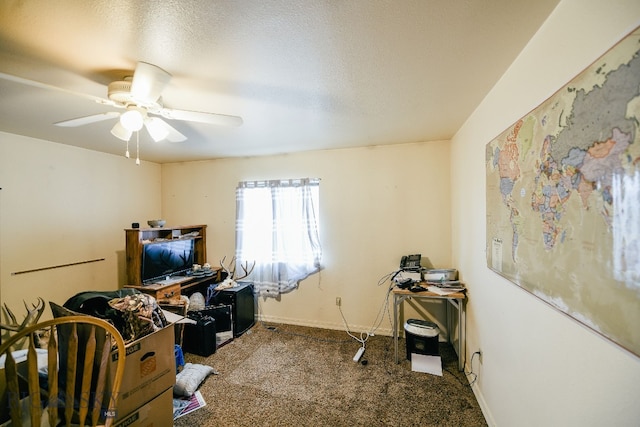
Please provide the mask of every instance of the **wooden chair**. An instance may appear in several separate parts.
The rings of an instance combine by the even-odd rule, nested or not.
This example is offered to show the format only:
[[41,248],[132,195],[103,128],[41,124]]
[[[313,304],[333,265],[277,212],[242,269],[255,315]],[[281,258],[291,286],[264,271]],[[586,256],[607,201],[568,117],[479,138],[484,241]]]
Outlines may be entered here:
[[[44,426],[48,420],[48,426],[67,425],[84,426],[90,411],[90,425],[96,426],[100,423],[106,427],[111,426],[115,419],[116,403],[124,372],[125,360],[125,343],[117,329],[107,321],[95,317],[82,315],[62,317],[38,323],[16,333],[0,345],[0,355],[5,355],[4,369],[0,371],[0,382],[4,380],[12,426]],[[46,380],[40,381],[36,343],[43,332],[48,336],[46,371]],[[27,337],[26,361],[17,363],[12,354],[12,345]],[[115,362],[115,372],[109,372],[110,358],[113,350]],[[24,398],[28,398],[29,417],[23,413]],[[59,424],[59,415],[64,423]]]

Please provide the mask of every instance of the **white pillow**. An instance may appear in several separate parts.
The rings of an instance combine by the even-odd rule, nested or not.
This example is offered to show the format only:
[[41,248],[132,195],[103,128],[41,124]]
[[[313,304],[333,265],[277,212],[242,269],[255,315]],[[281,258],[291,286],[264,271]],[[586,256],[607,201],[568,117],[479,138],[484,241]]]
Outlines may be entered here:
[[211,367],[206,365],[198,364],[186,363],[183,369],[176,377],[176,383],[173,390],[174,395],[190,397],[197,389],[202,382],[209,375],[218,373]]

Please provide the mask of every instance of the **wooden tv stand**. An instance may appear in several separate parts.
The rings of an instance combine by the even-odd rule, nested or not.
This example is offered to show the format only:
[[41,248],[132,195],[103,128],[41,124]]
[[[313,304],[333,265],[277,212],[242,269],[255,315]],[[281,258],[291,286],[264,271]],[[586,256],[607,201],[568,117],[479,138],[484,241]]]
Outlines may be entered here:
[[158,281],[154,283],[144,284],[141,275],[144,246],[175,240],[194,240],[194,263],[202,265],[207,264],[206,245],[206,225],[190,225],[184,226],[153,228],[133,228],[125,229],[126,239],[126,271],[127,279],[125,287],[137,289],[153,296],[160,302],[174,302],[180,299],[180,294],[190,294],[197,291],[206,292],[206,288],[210,284],[221,281],[221,267],[215,267],[210,268],[216,273],[210,276],[199,277],[195,276],[173,276],[167,279]]
[[125,285],[126,288],[134,288],[144,293],[152,295],[158,302],[163,303],[176,304],[182,294],[188,295],[194,292],[201,292],[206,297],[206,288],[211,284],[217,283],[221,281],[221,267],[211,267],[215,272],[214,276],[202,277],[185,276],[187,277],[178,276],[155,283],[140,285]]
[[126,269],[127,279],[126,283],[130,285],[142,286],[143,283],[141,275],[144,247],[173,240],[194,240],[194,263],[202,265],[207,262],[206,249],[206,225],[194,225],[192,226],[164,227],[160,228],[137,228],[125,229],[126,239]]

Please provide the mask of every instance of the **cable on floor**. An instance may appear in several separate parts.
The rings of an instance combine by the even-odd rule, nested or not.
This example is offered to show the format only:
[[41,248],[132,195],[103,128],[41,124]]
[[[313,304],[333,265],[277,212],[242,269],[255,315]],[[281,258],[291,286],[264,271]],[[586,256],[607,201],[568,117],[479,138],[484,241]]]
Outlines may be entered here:
[[[379,279],[377,286],[380,286],[388,280],[390,281],[390,285],[386,292],[384,300],[375,318],[371,328],[368,332],[361,332],[359,337],[355,335],[351,331],[342,309],[341,304],[338,308],[342,318],[346,333],[354,340],[360,343],[362,351],[358,353],[362,355],[366,349],[366,343],[370,337],[374,336],[376,331],[380,326],[384,318],[385,310],[391,323],[390,313],[388,309],[390,295],[394,285],[393,280],[400,270],[398,270],[391,273],[386,274]],[[356,361],[357,356],[353,359]]]
[[469,366],[470,366],[470,372],[466,372],[466,369],[464,372],[467,377],[472,377],[473,379],[469,382],[469,386],[473,386],[473,384],[477,381],[478,377],[478,375],[477,374],[473,372],[473,361],[476,355],[480,356],[481,352],[477,351],[472,354]]

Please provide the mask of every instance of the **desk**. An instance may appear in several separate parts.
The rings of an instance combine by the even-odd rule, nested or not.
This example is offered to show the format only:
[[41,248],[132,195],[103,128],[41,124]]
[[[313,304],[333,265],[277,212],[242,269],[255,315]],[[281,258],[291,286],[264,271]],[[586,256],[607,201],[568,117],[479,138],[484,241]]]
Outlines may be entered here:
[[[465,324],[466,320],[465,305],[465,301],[466,297],[464,292],[459,292],[447,295],[440,295],[428,291],[418,292],[413,292],[407,289],[401,289],[396,286],[392,289],[393,299],[393,334],[395,353],[395,362],[399,363],[398,351],[399,329],[403,325],[398,325],[398,308],[405,300],[410,299],[441,300],[446,302],[446,323],[448,339],[451,344],[453,344],[451,337],[451,318],[448,307],[452,306],[457,309],[458,319],[458,341],[456,350],[458,355],[458,367],[461,372],[464,368],[464,360],[466,348]],[[427,287],[426,283],[421,285]]]

